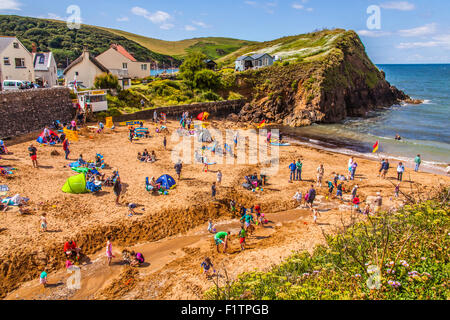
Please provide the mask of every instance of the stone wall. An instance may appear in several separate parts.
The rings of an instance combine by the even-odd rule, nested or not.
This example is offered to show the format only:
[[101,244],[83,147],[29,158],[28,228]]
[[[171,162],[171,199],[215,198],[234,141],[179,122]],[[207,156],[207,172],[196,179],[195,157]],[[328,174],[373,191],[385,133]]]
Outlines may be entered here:
[[175,118],[179,118],[183,112],[188,111],[195,118],[200,112],[209,112],[212,117],[226,117],[232,113],[238,114],[245,104],[245,100],[230,100],[228,101],[223,101],[202,103],[186,105],[163,107],[143,111],[131,114],[113,117],[113,122],[122,122],[136,120],[152,119],[155,109],[158,115],[162,112],[166,114],[168,118],[174,119]]
[[0,138],[13,137],[42,129],[47,125],[50,125],[54,120],[58,120],[62,122],[67,122],[73,119],[76,110],[73,106],[69,88],[49,88],[47,89],[38,89],[0,92]]

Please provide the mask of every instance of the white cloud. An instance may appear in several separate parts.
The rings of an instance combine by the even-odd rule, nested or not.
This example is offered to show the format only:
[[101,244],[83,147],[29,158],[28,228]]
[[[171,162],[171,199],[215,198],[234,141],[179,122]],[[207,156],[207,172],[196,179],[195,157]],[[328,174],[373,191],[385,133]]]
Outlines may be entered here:
[[185,28],[186,31],[193,31],[197,30],[194,26],[188,25],[186,25]]
[[293,8],[297,10],[301,10],[304,9],[304,5],[302,5],[297,3],[293,3],[292,5],[292,9]]
[[159,24],[161,29],[168,30],[173,28],[174,26],[173,24],[166,22],[172,19],[172,16],[166,12],[162,11],[157,11],[154,13],[152,13],[145,9],[140,7],[133,7],[131,10],[132,13],[138,16],[141,16],[145,18],[155,24]]
[[450,49],[450,34],[443,34],[432,37],[430,41],[414,42],[403,42],[397,45],[396,47],[400,49],[405,49],[426,48],[430,48],[439,47],[445,49]]
[[391,2],[386,2],[379,5],[384,9],[396,10],[405,11],[410,11],[415,9],[415,5],[406,1],[395,1]]
[[121,22],[125,22],[129,21],[129,17],[124,16],[126,17],[121,17],[116,19],[116,21]]
[[274,7],[275,9],[278,5],[277,1],[270,1],[262,3],[256,2],[258,1],[246,0],[244,3],[251,6],[265,10],[266,12],[270,14],[274,14],[275,12]]
[[436,28],[437,24],[436,23],[432,23],[424,26],[410,29],[402,30],[399,31],[399,35],[403,36],[404,37],[414,37],[431,35],[436,33]]
[[377,31],[365,30],[364,30],[357,31],[357,33],[362,36],[371,37],[382,37],[392,35],[392,33],[390,32]]
[[204,28],[208,28],[208,25],[206,23],[199,21],[192,21],[193,24],[200,27]]
[[21,8],[22,4],[15,0],[0,0],[0,10],[21,10]]
[[174,25],[170,23],[165,23],[161,25],[160,28],[164,30],[169,30],[174,28]]

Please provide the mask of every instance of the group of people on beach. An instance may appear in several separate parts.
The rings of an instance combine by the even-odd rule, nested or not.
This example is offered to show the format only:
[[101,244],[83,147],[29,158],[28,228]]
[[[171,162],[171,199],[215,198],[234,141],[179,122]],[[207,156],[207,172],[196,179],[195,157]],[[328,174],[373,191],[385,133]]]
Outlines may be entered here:
[[[317,177],[303,194],[299,189],[293,198],[299,206],[303,203],[312,211],[314,224],[320,216],[320,212],[314,204],[321,188],[327,187],[328,193],[327,199],[332,198],[336,189],[335,197],[343,201],[343,192],[351,192],[351,203],[357,211],[367,215],[372,211],[369,203],[361,210],[362,201],[359,192],[359,186],[355,185],[345,188],[345,182],[355,181],[358,163],[352,156],[347,163],[347,176],[332,172],[332,177],[329,181],[325,180],[326,169],[323,163],[318,166],[315,172]],[[238,218],[241,225],[237,234],[241,251],[246,250],[247,240],[256,231],[256,227],[264,228],[268,221],[259,204],[247,208],[243,205],[238,204],[233,199],[230,203],[230,210],[233,215]],[[231,239],[231,231],[218,231],[212,220],[208,220],[208,233],[213,234],[214,243],[219,254],[222,245],[222,252],[227,253]],[[66,259],[66,268],[79,263],[82,256],[81,250],[73,240],[69,240],[64,245],[64,252]],[[136,252],[125,248],[122,252],[122,261],[133,267],[142,266],[145,260],[142,252]],[[289,182],[302,181],[302,173],[304,169],[303,159],[293,159],[289,166],[290,175]],[[111,181],[115,198],[115,203],[119,205],[122,192],[122,184],[118,171],[114,171]],[[111,266],[115,256],[113,252],[112,238],[109,234],[106,238],[105,256],[107,265]],[[216,200],[218,189],[222,184],[223,174],[219,169],[216,174],[216,179],[211,186],[211,199]],[[70,153],[70,143],[63,132],[57,139],[49,134],[47,139],[55,139],[62,145],[67,160]],[[210,257],[206,257],[200,266],[207,277],[216,272]],[[156,162],[155,150],[150,153],[145,148],[143,153],[138,153],[137,160],[144,162]],[[383,159],[380,164],[379,177],[386,179],[390,166],[389,159]],[[181,115],[180,124],[184,129],[192,127],[192,118],[187,111]],[[33,167],[38,169],[37,149],[32,143],[28,148]],[[374,212],[379,212],[383,203],[383,197],[379,191],[373,203],[375,207]],[[397,168],[397,180],[402,183],[405,170],[403,163],[399,162]],[[44,212],[40,219],[40,226],[42,231],[46,233],[48,226],[46,214]],[[158,115],[155,110],[153,121],[157,123],[166,124],[166,114]],[[180,181],[183,166],[180,160],[173,167]],[[135,128],[131,126],[128,133],[128,138],[132,143],[136,133]],[[415,160],[415,170],[417,173],[422,162],[419,154]],[[40,280],[45,286],[47,282],[47,270],[43,270]],[[131,217],[135,212],[136,205],[129,203],[128,208]],[[398,199],[400,192],[400,182],[395,189],[394,194]],[[69,126],[73,130],[79,128],[74,120]],[[159,187],[153,176],[149,184]],[[85,162],[81,154],[77,162],[81,163]],[[208,172],[208,165],[205,160],[204,166],[204,171]],[[164,135],[163,145],[166,150],[167,140]],[[49,127],[45,127],[43,135],[47,138],[46,131]],[[235,137],[235,146],[239,138]],[[257,182],[258,178],[255,172]]]

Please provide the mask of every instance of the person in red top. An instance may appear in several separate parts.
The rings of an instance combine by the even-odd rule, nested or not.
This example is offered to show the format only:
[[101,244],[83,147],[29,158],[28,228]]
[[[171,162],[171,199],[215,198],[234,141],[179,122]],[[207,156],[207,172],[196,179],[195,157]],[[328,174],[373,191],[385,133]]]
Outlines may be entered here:
[[70,153],[69,146],[69,142],[67,138],[68,137],[66,137],[63,142],[63,149],[65,153],[65,159],[68,160],[68,156]]
[[356,210],[359,212],[361,212],[359,207],[360,203],[360,199],[359,199],[358,195],[356,195],[352,202],[353,202],[354,205]]
[[68,257],[70,257],[74,254],[76,254],[77,260],[79,259],[81,249],[77,247],[76,243],[74,241],[70,240],[71,241],[66,242],[64,246],[64,251]]

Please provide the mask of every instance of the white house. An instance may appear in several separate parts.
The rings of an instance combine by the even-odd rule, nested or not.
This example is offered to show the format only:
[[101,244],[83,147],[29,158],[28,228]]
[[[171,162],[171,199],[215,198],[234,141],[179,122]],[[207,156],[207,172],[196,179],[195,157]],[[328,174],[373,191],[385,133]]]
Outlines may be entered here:
[[270,55],[266,53],[262,53],[264,54],[257,54],[250,56],[242,56],[238,58],[235,62],[235,70],[238,71],[244,71],[250,69],[255,69],[269,66],[273,65],[274,61],[274,58]]
[[[111,44],[110,48],[95,58],[107,68],[114,74],[118,75],[123,74],[123,75],[127,74],[128,77],[132,79],[141,79],[150,76],[150,62],[140,62],[136,60],[132,54],[127,51],[124,47],[118,44]],[[126,83],[122,84],[125,88]]]
[[42,86],[50,87],[57,86],[58,84],[57,65],[52,52],[47,52],[43,53],[33,53],[34,68],[35,76],[36,83],[40,84]]
[[94,87],[94,81],[97,75],[104,73],[109,73],[109,70],[104,66],[85,48],[81,56],[72,62],[63,72],[66,84],[67,85],[71,84],[76,80],[78,85],[86,88],[90,88]]
[[0,86],[4,80],[17,80],[33,82],[35,78],[34,75],[33,60],[33,56],[21,42],[15,37],[0,36]]

